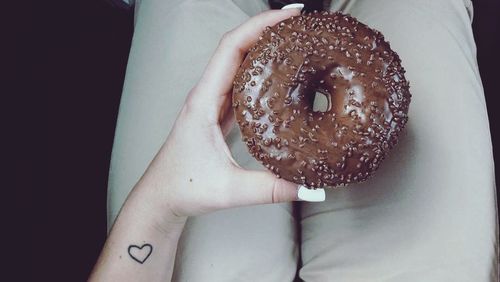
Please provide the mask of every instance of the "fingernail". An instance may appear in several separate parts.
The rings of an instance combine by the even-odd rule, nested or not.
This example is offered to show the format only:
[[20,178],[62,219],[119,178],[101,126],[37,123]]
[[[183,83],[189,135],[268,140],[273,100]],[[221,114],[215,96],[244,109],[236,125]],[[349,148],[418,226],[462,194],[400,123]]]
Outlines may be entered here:
[[326,197],[326,195],[324,189],[309,189],[304,186],[300,185],[298,191],[298,198],[303,201],[314,202],[321,202],[325,201]]
[[302,10],[304,8],[304,4],[300,3],[292,3],[294,4],[289,4],[284,6],[281,8],[282,10],[285,9],[297,9]]

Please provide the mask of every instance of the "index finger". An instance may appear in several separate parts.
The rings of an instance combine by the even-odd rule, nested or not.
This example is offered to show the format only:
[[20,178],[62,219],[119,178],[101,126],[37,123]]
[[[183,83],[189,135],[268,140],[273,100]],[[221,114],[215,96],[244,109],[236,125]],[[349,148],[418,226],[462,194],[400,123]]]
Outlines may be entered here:
[[207,103],[217,101],[216,105],[222,102],[225,95],[231,90],[234,77],[248,50],[257,40],[266,26],[272,26],[281,21],[300,14],[300,9],[288,9],[284,10],[272,10],[264,12],[251,18],[236,28],[224,35],[217,48],[210,60],[197,86],[204,91],[198,91],[200,96],[202,95],[208,98]]

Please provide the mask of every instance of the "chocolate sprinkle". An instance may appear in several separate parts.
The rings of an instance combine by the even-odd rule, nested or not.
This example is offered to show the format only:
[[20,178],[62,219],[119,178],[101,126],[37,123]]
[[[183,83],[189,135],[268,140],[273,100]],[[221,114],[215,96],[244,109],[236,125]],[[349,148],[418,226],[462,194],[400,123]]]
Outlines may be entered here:
[[[340,12],[314,12],[292,17],[266,29],[260,39],[249,51],[234,80],[233,95],[233,108],[244,140],[253,156],[279,177],[312,188],[341,186],[352,183],[365,181],[377,169],[389,150],[397,143],[399,134],[408,120],[408,110],[411,97],[399,56],[392,50],[381,33]],[[328,96],[329,106],[325,112],[313,111],[314,96],[318,92]]]

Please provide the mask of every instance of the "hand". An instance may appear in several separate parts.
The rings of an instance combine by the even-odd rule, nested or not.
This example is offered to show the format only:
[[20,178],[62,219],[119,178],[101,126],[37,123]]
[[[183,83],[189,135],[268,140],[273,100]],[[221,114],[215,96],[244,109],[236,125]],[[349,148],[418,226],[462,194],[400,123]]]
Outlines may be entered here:
[[[234,124],[231,105],[232,81],[248,49],[255,43],[265,27],[273,25],[289,17],[299,14],[299,9],[269,11],[252,18],[237,28],[225,34],[200,80],[191,90],[181,111],[166,141],[150,165],[125,202],[107,240],[102,252],[89,280],[94,281],[171,281],[177,245],[187,217],[231,207],[292,201],[302,197],[302,192],[308,189],[278,178],[267,171],[249,171],[242,168],[235,162],[223,137]],[[324,200],[324,191],[318,189],[308,194],[322,192]],[[139,249],[145,249],[141,256],[137,257]]]
[[266,26],[271,26],[285,19],[300,13],[298,9],[287,10],[268,11],[251,18],[240,26],[224,35],[204,72],[203,76],[190,92],[180,113],[166,141],[138,185],[144,182],[149,189],[155,189],[154,201],[177,217],[182,217],[198,215],[221,209],[248,205],[284,202],[297,200],[298,185],[278,178],[267,171],[251,171],[243,169],[235,162],[223,137],[235,123],[231,105],[232,83],[236,72],[243,60],[246,52],[257,40]]

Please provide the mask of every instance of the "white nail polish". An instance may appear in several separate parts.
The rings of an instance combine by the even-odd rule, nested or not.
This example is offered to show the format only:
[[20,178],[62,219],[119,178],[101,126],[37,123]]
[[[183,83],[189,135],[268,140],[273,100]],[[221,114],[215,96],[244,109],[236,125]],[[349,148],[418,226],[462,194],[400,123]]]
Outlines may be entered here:
[[314,202],[321,202],[325,201],[326,197],[326,195],[324,189],[309,189],[304,186],[300,185],[298,191],[298,198],[303,201]]
[[298,9],[302,10],[304,8],[304,4],[300,3],[292,3],[294,4],[289,4],[284,6],[281,8],[282,10],[285,9]]

